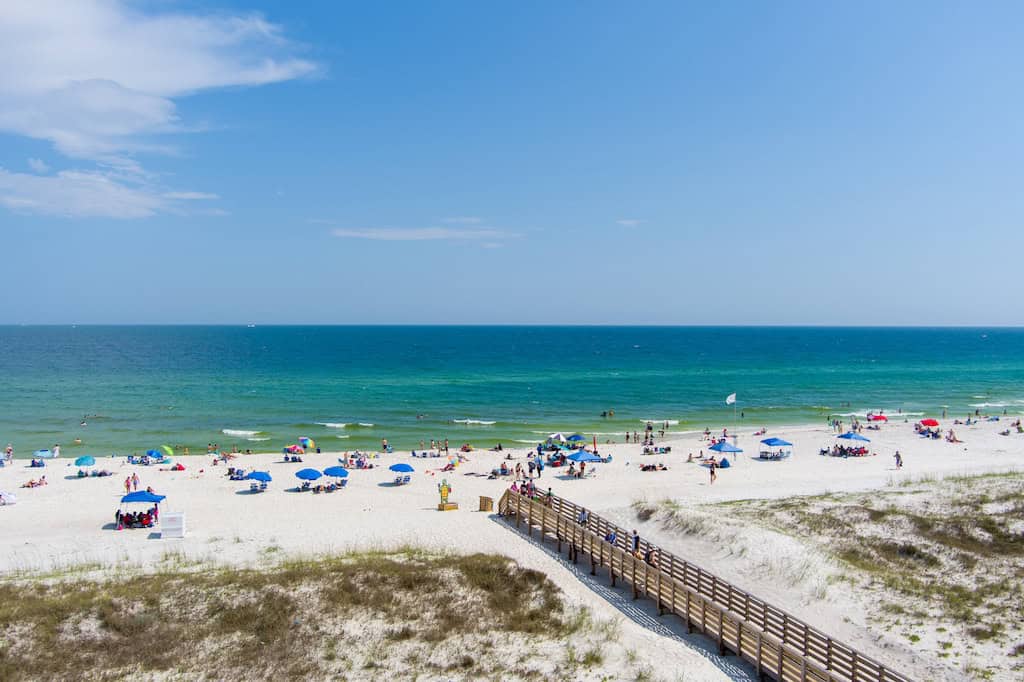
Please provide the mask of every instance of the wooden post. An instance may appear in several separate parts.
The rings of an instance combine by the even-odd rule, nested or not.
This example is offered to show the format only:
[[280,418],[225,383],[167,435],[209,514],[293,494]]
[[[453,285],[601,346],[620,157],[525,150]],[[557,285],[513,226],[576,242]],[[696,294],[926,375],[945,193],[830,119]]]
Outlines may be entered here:
[[723,626],[724,616],[724,612],[719,606],[718,615],[718,643],[719,655],[725,655],[725,647]]
[[632,580],[632,588],[633,600],[637,600],[639,595],[638,589],[637,578],[637,561],[635,556],[631,556]]
[[659,567],[657,574],[657,604],[658,608],[659,616],[663,616],[664,612],[662,594],[663,577],[663,573]]
[[756,658],[756,669],[758,677],[761,678],[763,673],[762,672],[762,634],[759,630],[757,633]]

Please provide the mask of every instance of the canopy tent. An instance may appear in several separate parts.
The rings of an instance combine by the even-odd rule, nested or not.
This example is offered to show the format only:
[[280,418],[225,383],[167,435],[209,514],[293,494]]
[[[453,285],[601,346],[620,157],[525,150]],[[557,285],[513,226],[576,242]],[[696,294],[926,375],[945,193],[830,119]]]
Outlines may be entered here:
[[349,474],[348,470],[346,468],[339,466],[332,466],[327,468],[323,470],[324,475],[337,478],[347,478]]
[[567,459],[577,462],[600,462],[603,460],[597,455],[584,450],[580,450],[568,456]]
[[764,460],[771,460],[775,461],[788,458],[792,453],[791,449],[792,443],[783,439],[774,437],[770,437],[760,441],[763,446],[759,451],[758,458]]
[[722,453],[739,453],[744,451],[726,441],[727,440],[722,440],[710,447],[709,450]]
[[322,475],[320,471],[310,468],[306,468],[298,471],[295,475],[298,478],[302,480],[311,481],[319,479]]
[[272,482],[272,477],[268,472],[258,471],[254,471],[247,474],[245,478],[249,480],[253,480],[263,482]]
[[127,494],[121,498],[121,503],[158,503],[164,500],[166,496],[153,493],[146,491],[138,491]]
[[410,473],[414,472],[414,468],[410,464],[404,463],[397,463],[390,466],[389,469],[394,472],[403,473]]
[[80,467],[90,467],[95,465],[95,457],[86,455],[78,458],[74,461],[74,465]]
[[855,432],[846,432],[836,437],[838,438],[848,440],[853,440],[857,441],[870,442],[870,439],[866,437]]
[[41,449],[33,452],[33,458],[39,458],[43,459],[50,458],[54,457],[55,455],[51,450],[47,449]]

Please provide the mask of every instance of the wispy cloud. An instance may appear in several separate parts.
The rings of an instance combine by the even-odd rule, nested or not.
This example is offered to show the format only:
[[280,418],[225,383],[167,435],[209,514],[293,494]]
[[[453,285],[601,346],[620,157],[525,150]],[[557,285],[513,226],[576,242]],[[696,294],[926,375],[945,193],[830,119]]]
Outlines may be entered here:
[[201,192],[189,192],[176,191],[172,192],[165,192],[163,195],[164,198],[171,199],[191,201],[198,200],[214,200],[220,198],[217,194]]
[[441,223],[450,224],[476,225],[483,222],[481,218],[473,216],[456,216],[442,219]]
[[13,173],[0,168],[0,204],[15,212],[70,217],[99,217],[125,219],[147,217],[173,208],[173,203],[145,186],[134,186],[115,180],[108,173],[89,171],[63,171],[53,175],[44,176],[25,173]]
[[37,158],[29,158],[27,161],[29,168],[36,173],[43,174],[47,173],[50,169],[48,165],[43,161]]
[[[146,174],[134,157],[140,154],[174,152],[173,147],[156,139],[194,129],[180,119],[174,99],[229,86],[257,86],[296,78],[315,72],[317,64],[290,55],[295,49],[281,36],[281,28],[254,14],[168,12],[150,13],[121,0],[5,0],[0,3],[0,117],[0,131],[49,142],[60,153],[79,162],[95,162],[96,167],[67,171],[49,185],[52,191],[75,190],[84,182],[99,182],[118,191],[100,193],[112,201],[109,214],[124,214],[124,204],[113,197],[143,197],[146,208],[127,213],[148,215],[161,210],[166,202],[201,197],[123,180],[126,173]],[[79,198],[38,195],[30,203],[40,213],[78,216]],[[5,183],[22,187],[29,183],[6,172]],[[96,215],[97,206],[82,215]]]
[[631,219],[620,219],[615,222],[621,226],[633,228],[638,226],[646,221],[636,219],[629,218]]
[[427,227],[423,228],[362,228],[350,229],[342,228],[334,229],[332,233],[335,237],[388,241],[464,240],[492,240],[516,236],[516,235],[495,229],[485,228],[462,229],[438,227]]

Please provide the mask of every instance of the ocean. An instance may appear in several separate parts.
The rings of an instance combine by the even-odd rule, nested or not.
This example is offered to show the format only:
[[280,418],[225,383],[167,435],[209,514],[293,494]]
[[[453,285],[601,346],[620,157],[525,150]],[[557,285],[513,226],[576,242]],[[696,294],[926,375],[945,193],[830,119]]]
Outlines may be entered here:
[[[0,445],[11,442],[20,458],[59,442],[64,456],[126,454],[166,445],[203,453],[208,444],[273,452],[305,435],[327,450],[376,447],[384,437],[401,450],[418,449],[421,441],[448,438],[452,444],[523,446],[537,442],[553,431],[576,432],[603,441],[643,427],[644,420],[670,421],[670,430],[702,430],[707,427],[824,423],[829,415],[853,415],[881,409],[890,414],[940,416],[944,407],[960,418],[972,412],[1021,414],[1024,410],[1024,329],[992,328],[509,327],[245,326],[0,326]],[[736,412],[724,399],[736,392]]]

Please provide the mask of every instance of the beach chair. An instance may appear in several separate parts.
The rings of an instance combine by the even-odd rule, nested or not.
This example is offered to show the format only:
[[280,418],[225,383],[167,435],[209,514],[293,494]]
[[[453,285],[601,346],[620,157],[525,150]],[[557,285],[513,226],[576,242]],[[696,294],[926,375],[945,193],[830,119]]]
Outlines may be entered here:
[[403,478],[402,482],[403,486],[405,484],[409,484],[411,481],[411,476],[406,474]]
[[300,491],[306,491],[310,490],[311,486],[310,481],[306,481],[302,483],[300,487]]
[[403,481],[403,477],[400,475],[395,477],[394,482],[395,485],[402,485]]
[[347,486],[348,480],[349,479],[341,479],[340,483],[339,484],[339,488],[343,488]]
[[259,485],[259,490],[262,492],[267,490],[268,488],[268,484],[266,481],[262,481]]
[[259,492],[259,485],[256,481],[252,481],[250,484],[250,492]]

